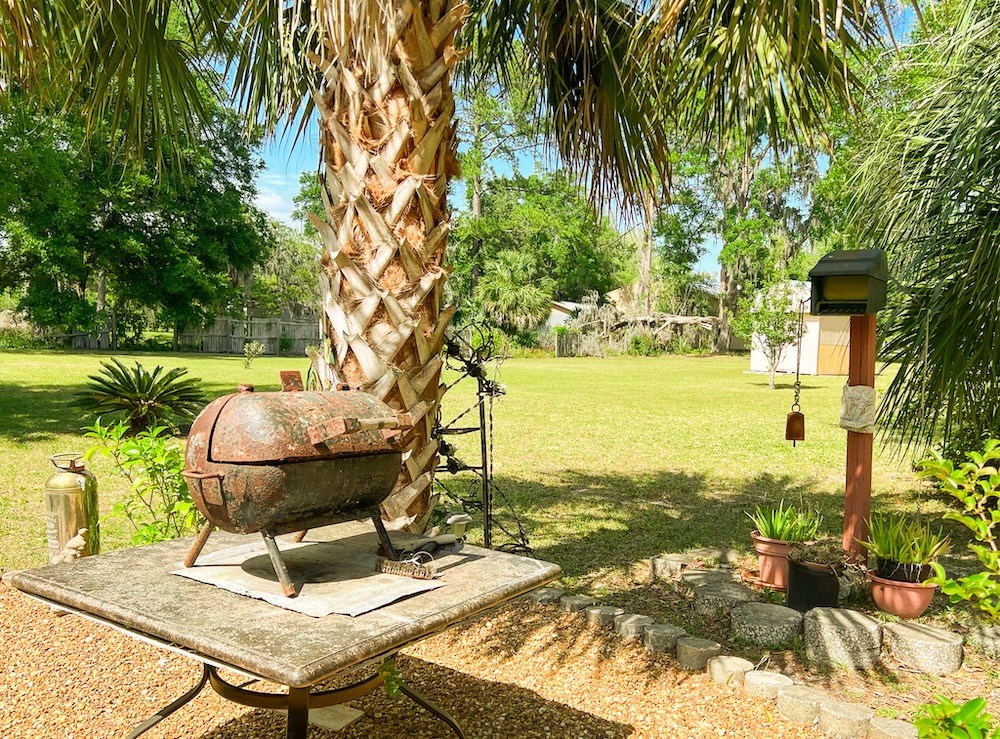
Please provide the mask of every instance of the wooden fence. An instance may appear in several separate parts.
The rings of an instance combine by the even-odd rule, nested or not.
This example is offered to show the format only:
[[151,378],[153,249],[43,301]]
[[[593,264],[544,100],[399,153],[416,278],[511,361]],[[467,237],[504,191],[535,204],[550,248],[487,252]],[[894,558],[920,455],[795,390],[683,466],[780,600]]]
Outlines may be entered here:
[[264,346],[264,353],[268,355],[283,355],[304,356],[308,345],[318,345],[320,341],[318,321],[296,321],[277,318],[252,319],[245,321],[218,317],[213,324],[203,330],[187,330],[178,335],[179,347],[183,350],[219,354],[243,354],[245,344],[254,340]]

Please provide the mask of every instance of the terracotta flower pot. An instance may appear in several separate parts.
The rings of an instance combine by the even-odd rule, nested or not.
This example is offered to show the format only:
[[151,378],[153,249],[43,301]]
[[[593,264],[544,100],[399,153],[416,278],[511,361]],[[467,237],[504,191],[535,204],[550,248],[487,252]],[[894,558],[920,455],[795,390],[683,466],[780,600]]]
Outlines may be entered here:
[[786,590],[788,577],[788,563],[787,556],[793,545],[788,542],[766,538],[759,535],[758,531],[754,530],[751,534],[755,551],[758,555],[759,567],[759,578],[761,583],[766,584],[777,590]]
[[887,579],[878,576],[874,570],[869,570],[868,576],[872,586],[872,596],[879,608],[886,612],[905,619],[916,618],[923,614],[929,606],[937,586],[918,583],[911,583]]

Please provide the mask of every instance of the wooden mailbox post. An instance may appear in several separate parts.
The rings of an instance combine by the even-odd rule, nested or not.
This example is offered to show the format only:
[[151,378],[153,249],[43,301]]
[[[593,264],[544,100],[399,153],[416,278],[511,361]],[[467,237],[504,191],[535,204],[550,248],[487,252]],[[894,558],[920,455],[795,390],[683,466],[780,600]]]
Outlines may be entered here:
[[[815,315],[850,315],[849,386],[874,386],[876,349],[876,312],[885,306],[888,271],[885,253],[880,250],[847,250],[832,252],[824,256],[809,273],[812,285],[811,313]],[[871,433],[860,433],[848,430],[847,437],[843,547],[860,555],[865,551],[859,542],[867,540],[871,505],[873,453],[873,437]]]

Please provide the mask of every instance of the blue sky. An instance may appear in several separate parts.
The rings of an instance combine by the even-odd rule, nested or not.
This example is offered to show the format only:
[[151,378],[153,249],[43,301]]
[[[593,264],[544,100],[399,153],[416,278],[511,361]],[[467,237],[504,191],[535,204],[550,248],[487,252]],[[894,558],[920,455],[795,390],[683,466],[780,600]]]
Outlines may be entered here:
[[265,163],[264,171],[259,175],[257,184],[258,190],[257,205],[273,217],[292,225],[297,225],[290,216],[294,207],[292,199],[298,190],[298,179],[302,171],[315,171],[318,163],[318,130],[313,126],[305,132],[302,138],[293,144],[294,138],[293,134],[278,138],[265,144],[261,153]]

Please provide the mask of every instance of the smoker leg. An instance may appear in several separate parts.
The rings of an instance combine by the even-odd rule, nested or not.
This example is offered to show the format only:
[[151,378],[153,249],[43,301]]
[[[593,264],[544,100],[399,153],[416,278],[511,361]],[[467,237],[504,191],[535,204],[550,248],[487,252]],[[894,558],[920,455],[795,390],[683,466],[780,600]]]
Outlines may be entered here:
[[385,551],[386,557],[393,561],[397,561],[399,556],[393,545],[379,513],[376,513],[372,518],[375,527],[380,541]]
[[140,736],[196,697],[204,687],[209,677],[209,668],[208,664],[204,664],[200,680],[193,688],[140,724],[128,735],[127,739],[135,739]]
[[310,688],[289,688],[287,696],[287,714],[286,739],[306,739],[308,726]]
[[449,714],[419,693],[400,681],[398,684],[400,691],[418,705],[446,724],[459,739],[464,739],[464,734],[458,723]]
[[214,528],[213,524],[206,521],[185,557],[184,564],[185,567],[192,567],[200,554]]
[[275,540],[273,536],[264,533],[263,535],[274,571],[278,578],[285,596],[291,598],[297,597],[298,594],[294,584],[291,579]]
[[296,542],[302,542],[308,533],[309,529],[305,529],[296,533],[293,540]]

